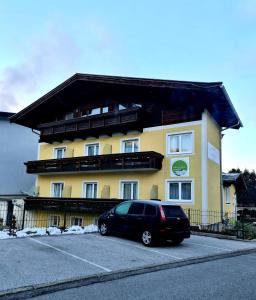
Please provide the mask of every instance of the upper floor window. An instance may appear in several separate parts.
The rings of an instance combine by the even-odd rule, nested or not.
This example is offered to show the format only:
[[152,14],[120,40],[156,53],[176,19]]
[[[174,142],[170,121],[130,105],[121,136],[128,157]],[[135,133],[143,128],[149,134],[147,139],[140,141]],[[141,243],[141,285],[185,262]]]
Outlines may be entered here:
[[88,156],[92,156],[99,155],[99,143],[96,143],[92,144],[87,144],[86,147],[86,155]]
[[131,139],[123,141],[122,142],[122,151],[123,153],[127,153],[138,152],[139,150],[139,139]]
[[61,198],[63,193],[64,184],[62,183],[53,183],[52,186],[52,197],[57,198]]
[[84,198],[97,198],[97,196],[98,184],[95,182],[87,182],[85,183],[84,184]]
[[138,182],[134,181],[135,182],[131,181],[129,182],[123,181],[125,182],[121,182],[121,193],[122,199],[131,200],[139,199],[138,198]]
[[192,153],[193,151],[193,145],[192,132],[188,132],[190,133],[173,134],[169,134],[168,137],[168,154],[183,154]]
[[54,151],[54,158],[57,159],[61,159],[65,157],[66,147],[58,147],[60,148],[55,148]]
[[74,118],[74,112],[69,112],[65,114],[64,118],[65,120],[69,120]]

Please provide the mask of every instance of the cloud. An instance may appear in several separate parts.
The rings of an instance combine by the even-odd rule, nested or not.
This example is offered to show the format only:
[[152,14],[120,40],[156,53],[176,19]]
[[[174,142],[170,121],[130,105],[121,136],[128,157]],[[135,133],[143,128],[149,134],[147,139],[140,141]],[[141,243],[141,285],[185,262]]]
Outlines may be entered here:
[[46,32],[46,34],[36,39],[31,40],[24,51],[27,51],[26,58],[22,63],[6,67],[0,74],[0,110],[7,111],[17,111],[28,104],[28,98],[38,90],[42,82],[49,82],[49,79],[56,73],[60,74],[73,72],[76,63],[81,53],[81,51],[74,39],[67,34],[60,31],[52,25]]

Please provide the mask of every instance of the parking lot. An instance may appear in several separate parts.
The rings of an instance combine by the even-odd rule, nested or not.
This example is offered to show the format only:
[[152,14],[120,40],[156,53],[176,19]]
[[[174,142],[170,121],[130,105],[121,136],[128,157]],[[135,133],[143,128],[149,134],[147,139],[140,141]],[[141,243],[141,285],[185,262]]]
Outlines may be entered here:
[[154,264],[160,264],[192,258],[208,256],[213,254],[228,253],[233,251],[252,248],[256,248],[256,242],[247,242],[219,239],[208,237],[192,235],[190,239],[185,240],[180,246],[173,246],[169,243],[156,247],[148,248],[136,241],[112,236],[106,237],[102,237],[97,233],[92,234],[38,237],[1,240],[0,245],[1,256],[0,265],[0,291],[32,285],[70,279],[76,277],[96,274],[147,266]]

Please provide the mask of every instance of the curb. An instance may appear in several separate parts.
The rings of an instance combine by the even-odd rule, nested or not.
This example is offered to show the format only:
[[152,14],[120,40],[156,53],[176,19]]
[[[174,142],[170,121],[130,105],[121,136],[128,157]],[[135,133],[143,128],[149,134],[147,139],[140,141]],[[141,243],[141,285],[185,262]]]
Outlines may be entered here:
[[232,240],[246,242],[256,242],[256,239],[249,240],[247,239],[240,239],[235,236],[220,234],[216,233],[204,232],[195,231],[191,231],[191,234],[200,236],[204,236],[216,238],[221,239]]
[[101,283],[109,281],[117,280],[125,278],[131,276],[139,275],[147,273],[155,272],[168,269],[177,268],[185,266],[190,265],[207,262],[211,261],[254,253],[256,253],[256,248],[248,248],[246,249],[223,253],[206,256],[191,258],[167,263],[147,265],[147,266],[136,268],[123,270],[108,272],[110,273],[99,273],[95,275],[85,276],[42,284],[37,284],[29,286],[17,288],[12,289],[0,292],[0,299],[7,300],[14,300],[25,299],[55,292],[68,289],[91,285],[97,283]]

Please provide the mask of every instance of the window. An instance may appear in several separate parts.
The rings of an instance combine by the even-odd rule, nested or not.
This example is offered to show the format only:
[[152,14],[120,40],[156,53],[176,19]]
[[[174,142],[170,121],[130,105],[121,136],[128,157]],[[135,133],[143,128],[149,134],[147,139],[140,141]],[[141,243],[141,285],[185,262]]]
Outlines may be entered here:
[[61,159],[65,157],[66,147],[63,147],[59,148],[55,148],[54,151],[54,158],[57,159]]
[[83,219],[80,217],[71,217],[71,226],[82,226],[83,222]]
[[129,209],[131,205],[131,202],[125,202],[127,203],[122,203],[116,207],[115,212],[118,215],[125,215],[127,214]]
[[192,153],[193,151],[193,144],[192,133],[190,132],[191,133],[174,134],[168,135],[168,154],[175,154]]
[[125,200],[132,199],[130,200],[138,199],[138,183],[136,182],[121,182],[121,189],[122,199],[127,199]]
[[60,216],[56,215],[50,215],[49,218],[48,223],[50,228],[51,227],[59,227],[60,225]]
[[95,143],[97,144],[90,144],[86,145],[86,155],[88,156],[92,156],[99,155],[99,143]]
[[69,112],[65,114],[64,118],[65,120],[69,120],[74,118],[74,113],[73,112]]
[[124,105],[120,104],[119,103],[118,108],[119,112],[121,110],[127,109],[126,108]]
[[95,182],[87,182],[85,183],[84,184],[84,198],[97,198],[97,185],[99,185]]
[[129,214],[135,215],[139,214],[143,214],[144,208],[144,204],[142,203],[132,203],[132,204],[129,210]]
[[61,198],[62,196],[64,185],[63,183],[53,183],[52,186],[52,196],[56,198]]
[[102,109],[102,113],[107,113],[109,110],[109,108],[107,107],[103,107]]
[[167,196],[167,200],[178,201],[187,202],[191,202],[193,198],[192,195],[193,192],[192,189],[193,188],[192,181],[168,181],[167,184],[167,190],[168,194]]
[[226,204],[230,204],[230,188],[228,187],[224,187],[224,192],[225,202]]
[[126,140],[122,142],[122,151],[123,153],[127,153],[138,152],[139,150],[139,140],[137,139],[133,139],[129,140]]
[[150,216],[155,216],[156,214],[156,207],[152,205],[146,205],[145,211],[145,215]]

